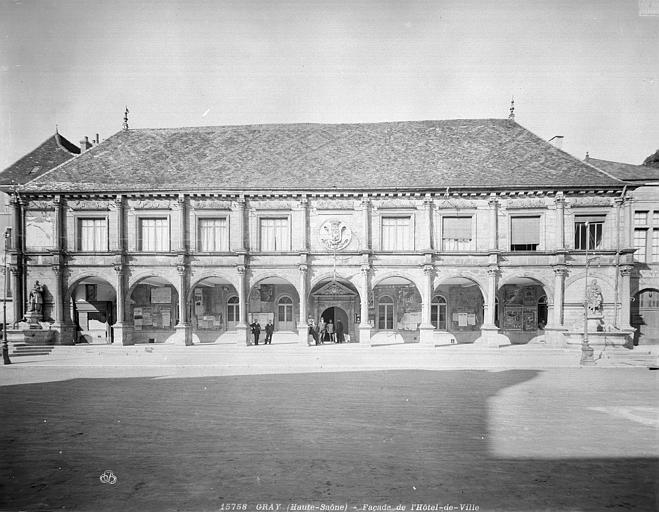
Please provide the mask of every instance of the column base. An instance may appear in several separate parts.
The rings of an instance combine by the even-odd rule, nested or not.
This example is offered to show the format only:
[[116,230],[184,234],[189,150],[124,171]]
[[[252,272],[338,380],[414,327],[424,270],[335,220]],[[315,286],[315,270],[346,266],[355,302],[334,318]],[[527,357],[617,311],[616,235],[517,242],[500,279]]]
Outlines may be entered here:
[[547,347],[558,348],[567,348],[567,339],[565,335],[567,333],[567,329],[563,326],[556,326],[550,325],[545,327],[544,332],[545,344]]
[[248,346],[252,345],[251,340],[249,334],[250,332],[248,324],[236,324],[237,338],[237,346]]
[[500,333],[498,327],[494,325],[483,325],[481,328],[481,335],[474,343],[475,346],[489,347],[494,348],[511,345],[510,339],[506,336]]
[[113,330],[113,343],[119,345],[117,344],[126,345],[134,345],[133,335],[134,329],[133,325],[125,322],[117,322],[112,326]]
[[359,329],[359,341],[360,345],[371,346],[371,328],[370,324],[360,324]]
[[594,366],[595,364],[594,353],[594,349],[588,344],[582,342],[581,349],[581,355],[580,364],[583,366]]
[[423,346],[432,347],[434,348],[435,344],[434,335],[434,330],[435,332],[434,326],[430,324],[428,325],[421,324],[419,327],[419,344]]
[[192,329],[190,324],[184,323],[186,324],[177,324],[175,327],[175,333],[169,337],[166,341],[166,343],[178,345],[188,346],[192,345]]
[[299,344],[303,346],[310,346],[313,342],[312,338],[309,334],[309,326],[304,323],[298,323],[298,330]]
[[[76,341],[76,326],[73,324],[60,323],[56,322],[50,325],[50,330],[55,332],[53,341],[55,345],[74,345]],[[30,330],[34,327],[30,326]]]

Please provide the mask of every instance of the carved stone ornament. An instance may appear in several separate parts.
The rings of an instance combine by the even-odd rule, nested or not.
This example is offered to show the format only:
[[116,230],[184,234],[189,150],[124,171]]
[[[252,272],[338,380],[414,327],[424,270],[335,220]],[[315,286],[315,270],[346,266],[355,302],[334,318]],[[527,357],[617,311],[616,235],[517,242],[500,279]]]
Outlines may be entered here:
[[137,200],[133,199],[129,201],[129,205],[131,209],[172,209],[172,200],[168,199],[143,199]]
[[479,205],[476,200],[453,198],[447,199],[437,199],[435,202],[436,207],[440,209],[471,209],[475,208]]
[[80,210],[107,210],[111,207],[109,201],[91,200],[68,200],[67,203],[68,208],[73,211]]
[[47,200],[30,200],[24,204],[26,205],[26,209],[35,210],[54,210],[55,208],[53,201]]
[[343,249],[349,244],[352,238],[352,234],[350,228],[343,222],[339,220],[333,220],[331,219],[324,222],[319,229],[319,237],[321,241],[329,250],[336,251]]

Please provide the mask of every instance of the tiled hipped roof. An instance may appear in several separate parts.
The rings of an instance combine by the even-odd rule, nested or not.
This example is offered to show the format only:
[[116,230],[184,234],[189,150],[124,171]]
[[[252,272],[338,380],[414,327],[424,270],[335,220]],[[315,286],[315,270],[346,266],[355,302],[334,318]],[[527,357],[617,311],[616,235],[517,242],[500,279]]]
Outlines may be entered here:
[[228,126],[167,129],[138,129],[119,132],[78,157],[28,184],[27,191],[245,191],[426,190],[465,189],[622,187],[622,183],[556,148],[511,120],[485,119],[378,123],[370,124],[307,124]]
[[42,175],[57,166],[69,160],[80,153],[80,149],[58,133],[55,133],[35,149],[17,161],[9,167],[0,173],[0,186],[16,184],[23,184]]
[[612,161],[602,160],[588,157],[584,160],[588,163],[614,177],[623,180],[633,182],[659,182],[659,168],[656,168],[644,165],[636,165]]

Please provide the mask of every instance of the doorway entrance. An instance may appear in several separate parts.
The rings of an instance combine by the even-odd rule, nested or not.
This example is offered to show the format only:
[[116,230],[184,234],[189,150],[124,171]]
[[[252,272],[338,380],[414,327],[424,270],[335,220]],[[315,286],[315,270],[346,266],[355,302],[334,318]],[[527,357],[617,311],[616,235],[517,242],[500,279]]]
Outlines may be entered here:
[[[348,316],[346,312],[338,306],[332,306],[327,308],[322,312],[321,317],[326,325],[331,320],[334,326],[334,331],[336,334],[336,327],[338,322],[341,322],[343,328],[344,342],[345,340],[345,334],[349,332]],[[329,338],[322,340],[325,341],[330,341]]]

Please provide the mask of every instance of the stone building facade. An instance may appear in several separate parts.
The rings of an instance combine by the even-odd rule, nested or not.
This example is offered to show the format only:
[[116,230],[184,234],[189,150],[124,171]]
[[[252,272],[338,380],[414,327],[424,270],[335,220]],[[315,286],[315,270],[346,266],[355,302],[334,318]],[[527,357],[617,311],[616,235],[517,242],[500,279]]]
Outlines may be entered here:
[[381,343],[417,343],[431,345],[473,342],[489,346],[535,342],[556,346],[579,344],[590,319],[584,304],[589,288],[601,295],[590,343],[628,344],[634,331],[630,325],[631,278],[634,271],[631,204],[623,193],[635,186],[612,177],[546,143],[510,119],[407,122],[360,125],[277,125],[154,130],[123,130],[88,151],[22,187],[12,198],[20,226],[16,233],[13,263],[23,262],[26,294],[38,280],[43,287],[42,321],[56,333],[57,343],[225,343],[249,344],[249,323],[273,321],[278,337],[307,345],[309,319],[341,322],[351,341],[367,345]]

